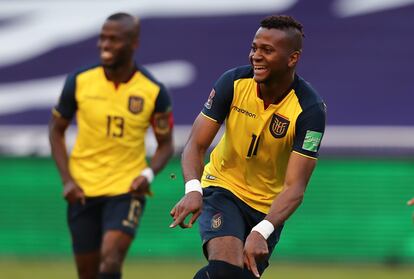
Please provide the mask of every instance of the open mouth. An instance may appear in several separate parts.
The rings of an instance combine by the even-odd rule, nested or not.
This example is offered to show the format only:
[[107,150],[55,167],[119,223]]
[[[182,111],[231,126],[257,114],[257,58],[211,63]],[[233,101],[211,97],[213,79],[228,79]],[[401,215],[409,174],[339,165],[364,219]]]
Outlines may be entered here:
[[108,51],[101,51],[101,52],[100,56],[102,60],[109,60],[113,58],[113,53]]
[[264,66],[254,66],[254,72],[255,74],[259,74],[263,73],[267,71],[267,68]]

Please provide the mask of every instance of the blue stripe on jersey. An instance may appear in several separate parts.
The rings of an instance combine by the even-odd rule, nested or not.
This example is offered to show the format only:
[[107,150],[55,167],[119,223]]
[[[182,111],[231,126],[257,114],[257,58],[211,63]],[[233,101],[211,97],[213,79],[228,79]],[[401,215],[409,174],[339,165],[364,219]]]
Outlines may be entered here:
[[210,94],[208,104],[210,105],[205,105],[202,111],[205,115],[215,120],[219,123],[223,123],[229,113],[234,94],[234,81],[244,78],[253,78],[253,68],[249,65],[238,67],[225,72],[216,82],[212,91]]

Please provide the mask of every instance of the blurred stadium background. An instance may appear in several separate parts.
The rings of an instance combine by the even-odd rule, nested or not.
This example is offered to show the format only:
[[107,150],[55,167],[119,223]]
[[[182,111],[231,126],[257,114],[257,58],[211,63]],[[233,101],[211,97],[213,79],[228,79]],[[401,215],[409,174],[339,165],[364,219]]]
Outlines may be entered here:
[[[98,61],[96,46],[97,35],[104,19],[113,12],[126,11],[140,16],[142,20],[142,39],[137,61],[146,66],[169,87],[173,99],[176,124],[174,141],[179,155],[193,120],[200,110],[215,80],[228,68],[248,63],[247,57],[251,41],[261,19],[268,14],[291,14],[304,23],[306,36],[303,55],[298,72],[316,87],[328,105],[328,125],[319,163],[308,189],[304,204],[288,222],[272,260],[273,265],[263,278],[403,278],[411,278],[414,271],[414,228],[412,218],[413,211],[405,202],[414,195],[414,119],[410,113],[413,101],[412,66],[414,0],[315,0],[227,0],[193,1],[189,0],[91,1],[0,1],[0,278],[76,278],[71,256],[70,241],[65,218],[65,203],[61,197],[60,179],[50,156],[47,139],[47,124],[51,108],[57,100],[66,74],[78,67]],[[124,278],[146,277],[159,278],[190,278],[203,262],[197,228],[183,231],[169,229],[169,210],[181,196],[183,191],[179,159],[177,155],[156,179],[153,186],[155,195],[149,202],[136,240],[130,251]],[[147,137],[148,152],[154,151],[154,140],[151,135]],[[69,141],[73,143],[76,126],[67,134]]]

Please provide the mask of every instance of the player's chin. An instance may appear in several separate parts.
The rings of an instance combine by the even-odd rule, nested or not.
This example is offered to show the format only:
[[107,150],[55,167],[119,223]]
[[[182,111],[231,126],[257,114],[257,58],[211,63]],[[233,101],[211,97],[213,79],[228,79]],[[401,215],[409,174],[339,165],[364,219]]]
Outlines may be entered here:
[[261,75],[256,75],[256,73],[253,77],[254,80],[258,83],[262,83],[266,81],[267,76]]
[[103,66],[109,68],[114,68],[116,66],[116,62],[115,59],[111,58],[102,58],[102,56],[100,60],[102,65]]

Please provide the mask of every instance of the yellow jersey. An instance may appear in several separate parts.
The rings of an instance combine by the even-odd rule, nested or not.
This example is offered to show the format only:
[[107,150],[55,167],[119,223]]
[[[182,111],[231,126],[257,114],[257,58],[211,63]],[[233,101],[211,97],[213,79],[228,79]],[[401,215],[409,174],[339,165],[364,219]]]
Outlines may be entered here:
[[305,80],[296,75],[294,81],[288,94],[278,104],[271,104],[265,108],[263,100],[258,97],[258,85],[253,78],[253,70],[251,66],[243,66],[231,70],[222,75],[216,83],[202,111],[203,116],[219,123],[225,122],[225,132],[221,139],[210,155],[210,162],[205,166],[202,178],[202,187],[217,186],[227,189],[243,201],[253,208],[267,214],[273,201],[283,188],[288,161],[291,153],[295,152],[304,156],[316,159],[325,128],[326,107],[318,94]]
[[117,86],[106,78],[102,65],[97,65],[76,72],[68,76],[58,103],[54,109],[54,113],[69,120],[76,114],[78,132],[75,144],[70,156],[69,169],[72,176],[88,197],[118,195],[128,192],[132,181],[147,165],[146,159],[145,136],[152,119],[154,112],[166,112],[171,110],[171,103],[170,98],[164,86],[153,78],[143,67],[137,67],[136,71],[130,80]]

